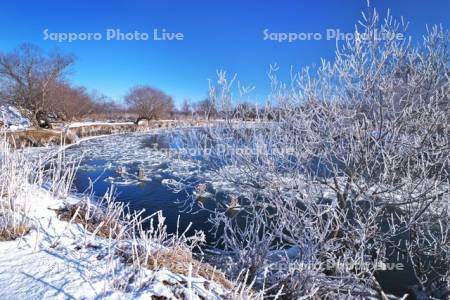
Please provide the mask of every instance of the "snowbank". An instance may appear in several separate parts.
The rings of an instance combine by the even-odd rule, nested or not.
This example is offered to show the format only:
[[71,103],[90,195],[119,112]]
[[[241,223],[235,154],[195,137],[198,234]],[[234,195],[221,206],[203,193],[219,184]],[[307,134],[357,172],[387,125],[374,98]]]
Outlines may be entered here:
[[6,126],[9,130],[22,130],[30,127],[31,125],[31,121],[26,118],[22,116],[22,115],[16,107],[3,105],[4,106],[0,106],[0,125]]

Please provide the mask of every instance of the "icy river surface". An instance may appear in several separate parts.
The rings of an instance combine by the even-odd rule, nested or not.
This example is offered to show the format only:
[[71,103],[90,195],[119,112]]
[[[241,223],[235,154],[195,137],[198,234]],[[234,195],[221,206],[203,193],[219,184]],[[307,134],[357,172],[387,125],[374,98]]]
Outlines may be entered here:
[[[198,165],[183,159],[179,154],[180,146],[176,132],[161,132],[114,135],[86,140],[67,149],[66,156],[73,158],[81,158],[81,163],[74,182],[74,186],[79,193],[93,192],[95,196],[101,197],[113,186],[117,201],[128,203],[131,210],[140,210],[145,209],[145,215],[149,215],[161,210],[166,220],[168,232],[173,233],[177,230],[182,231],[192,222],[191,230],[202,230],[207,234],[207,239],[211,242],[210,225],[207,221],[209,214],[196,205],[191,208],[187,202],[192,201],[190,196],[195,192],[191,189],[178,191],[173,189],[174,184],[178,183],[182,177],[190,177],[198,171]],[[214,205],[212,197],[203,199],[202,205]]]

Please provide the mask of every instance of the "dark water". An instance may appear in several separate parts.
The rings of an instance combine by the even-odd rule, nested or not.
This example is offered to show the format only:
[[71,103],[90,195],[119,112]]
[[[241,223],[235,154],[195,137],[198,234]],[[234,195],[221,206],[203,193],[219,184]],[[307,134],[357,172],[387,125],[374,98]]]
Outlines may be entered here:
[[[142,134],[111,136],[89,140],[67,149],[66,156],[82,157],[81,164],[75,178],[74,185],[77,192],[91,192],[98,197],[102,197],[113,185],[117,201],[127,203],[130,209],[139,211],[145,209],[144,217],[161,210],[166,220],[167,229],[168,233],[183,232],[191,222],[191,228],[187,234],[191,234],[194,230],[204,230],[209,244],[215,240],[211,230],[211,225],[208,221],[209,213],[203,210],[195,203],[190,207],[193,189],[176,193],[166,185],[163,181],[179,179],[173,175],[171,170],[179,168],[179,173],[184,174],[192,171],[195,167],[184,166],[183,161],[176,157],[173,163],[174,153],[167,154],[167,150],[178,148],[175,137],[162,134]],[[213,206],[215,202],[211,199],[203,199],[203,204],[207,206]],[[143,170],[145,175],[144,180],[139,180],[138,176],[139,170]],[[125,170],[125,174],[120,171]]]

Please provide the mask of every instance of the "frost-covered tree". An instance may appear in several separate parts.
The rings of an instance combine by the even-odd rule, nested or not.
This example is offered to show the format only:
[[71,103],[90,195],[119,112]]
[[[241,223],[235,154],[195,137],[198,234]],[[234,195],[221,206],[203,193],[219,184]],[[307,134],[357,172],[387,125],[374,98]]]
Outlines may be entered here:
[[[450,289],[449,189],[450,157],[450,111],[449,30],[438,26],[429,28],[421,46],[414,46],[409,39],[392,38],[406,32],[406,26],[388,15],[382,21],[375,10],[365,15],[356,29],[356,38],[338,45],[335,60],[330,62],[323,60],[318,68],[307,68],[291,74],[291,82],[281,82],[277,76],[278,67],[272,66],[269,72],[273,92],[270,97],[276,108],[262,111],[255,122],[245,122],[230,118],[205,130],[189,132],[184,139],[190,146],[211,148],[205,162],[215,175],[234,186],[236,191],[229,195],[229,201],[219,201],[212,213],[211,221],[217,230],[219,244],[232,259],[227,263],[229,274],[236,276],[244,269],[248,281],[254,281],[269,293],[282,293],[288,300],[304,296],[333,299],[340,296],[387,298],[375,277],[379,269],[395,253],[413,265],[419,289],[427,296],[447,297]],[[229,105],[232,97],[230,80],[221,72],[213,94],[218,95],[213,103]],[[195,184],[206,179],[201,172],[194,178],[179,178],[187,184]]]

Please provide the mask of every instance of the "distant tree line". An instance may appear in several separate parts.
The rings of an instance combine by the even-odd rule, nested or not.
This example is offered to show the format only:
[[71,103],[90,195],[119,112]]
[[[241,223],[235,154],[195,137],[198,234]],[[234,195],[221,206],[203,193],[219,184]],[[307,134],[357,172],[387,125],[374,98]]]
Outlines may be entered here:
[[68,81],[67,76],[76,59],[73,55],[57,52],[46,53],[36,46],[31,44],[23,44],[11,52],[0,52],[0,104],[14,104],[37,125],[47,126],[49,121],[53,120],[70,121],[83,118],[88,115],[98,113],[103,114],[124,110],[110,98],[94,92],[90,94],[85,87],[75,86]]
[[211,120],[231,115],[235,118],[242,120],[254,120],[262,111],[253,104],[247,103],[238,104],[234,109],[227,111],[219,109],[213,98],[208,97],[195,103],[185,99],[180,108],[176,108],[172,97],[150,85],[137,85],[131,88],[124,98],[124,106],[98,92],[89,92],[85,87],[73,85],[69,79],[70,70],[77,60],[74,55],[55,51],[51,52],[46,52],[32,44],[23,44],[9,52],[0,52],[0,104],[11,104],[19,108],[36,125],[44,127],[49,126],[49,122],[58,121],[69,122],[74,120],[95,119],[122,119],[126,117],[133,119],[137,122],[142,119],[151,120],[167,118],[190,118]]

